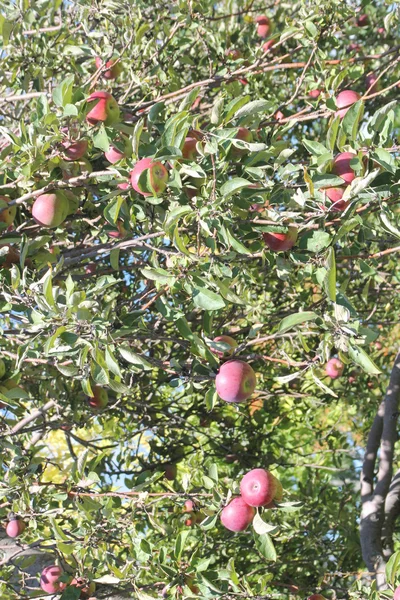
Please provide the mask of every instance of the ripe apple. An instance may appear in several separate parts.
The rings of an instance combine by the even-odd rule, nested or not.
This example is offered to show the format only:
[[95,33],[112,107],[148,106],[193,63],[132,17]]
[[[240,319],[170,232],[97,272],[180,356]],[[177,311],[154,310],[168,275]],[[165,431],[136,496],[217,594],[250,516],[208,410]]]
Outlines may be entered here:
[[233,60],[237,60],[241,58],[242,58],[242,53],[240,50],[232,48],[228,48],[230,49],[226,49],[225,54],[229,59]]
[[[248,129],[244,127],[239,127],[235,139],[244,141],[248,143],[252,143],[253,137],[252,132]],[[244,148],[238,148],[232,145],[230,151],[230,157],[241,157],[248,153],[248,149]]]
[[248,505],[240,495],[239,497],[235,498],[222,510],[220,518],[223,525],[229,530],[235,532],[240,532],[245,530],[252,521],[256,512],[254,508]]
[[262,44],[262,48],[264,53],[268,52],[272,49],[276,42],[276,40],[271,39]]
[[256,17],[257,29],[257,35],[262,38],[266,38],[268,35],[270,31],[270,21],[268,17],[264,15],[263,15]]
[[94,125],[100,122],[104,122],[105,125],[111,125],[119,121],[120,115],[120,110],[116,100],[115,100],[111,94],[105,91],[96,91],[90,95],[86,102],[88,106],[89,110],[86,116],[87,123]]
[[333,204],[330,208],[335,212],[341,212],[345,210],[349,204],[349,201],[342,200],[345,189],[341,187],[333,187],[331,188],[327,188],[323,190],[326,196],[330,199]]
[[280,110],[276,112],[274,116],[275,120],[280,121],[284,118],[284,114]]
[[85,154],[88,148],[88,141],[86,140],[70,141],[72,140],[66,140],[62,142],[63,149],[64,159],[68,161],[73,161],[81,159]]
[[339,359],[335,358],[332,358],[326,363],[325,370],[326,375],[333,379],[339,378],[342,374],[344,369],[344,365]]
[[174,464],[168,464],[170,465],[166,465],[164,471],[166,479],[167,479],[170,481],[171,481],[175,480],[177,473],[177,466]]
[[371,73],[367,75],[365,80],[366,84],[366,92],[367,90],[369,95],[375,93],[381,89],[381,81],[377,79],[379,78],[373,73]]
[[96,587],[95,582],[89,582],[81,577],[75,577],[68,586],[79,588],[80,592],[80,600],[86,600],[95,593]]
[[106,389],[97,385],[92,388],[93,396],[88,398],[88,403],[91,408],[96,409],[102,410],[107,406],[108,402],[108,393]]
[[189,513],[193,511],[194,509],[194,504],[192,500],[186,500],[184,504],[184,512],[189,512]]
[[7,208],[8,204],[12,201],[9,197],[1,195],[0,198],[0,209],[5,209],[0,212],[0,222],[5,223],[8,227],[11,226],[15,218],[17,209],[16,205]]
[[189,136],[185,138],[185,141],[182,148],[182,154],[185,159],[193,161],[198,154],[198,152],[196,146],[198,140],[193,137]]
[[368,26],[369,22],[369,19],[367,14],[362,14],[358,16],[356,23],[358,27],[363,27]]
[[221,349],[211,348],[212,352],[221,358],[225,356],[229,356],[232,355],[234,349],[238,347],[237,343],[232,337],[225,335],[217,336],[213,341],[217,343],[221,343],[226,345],[227,347]]
[[350,165],[350,161],[358,157],[354,152],[345,152],[343,153],[339,153],[335,158],[333,162],[332,169],[332,173],[333,173],[342,178],[345,183],[349,184],[356,178],[356,174]]
[[[164,192],[168,179],[168,171],[162,163],[155,161],[152,158],[148,157],[140,160],[136,163],[130,174],[131,183],[134,190],[144,196],[156,196]],[[148,172],[146,182],[140,181],[141,176],[144,171]]]
[[222,364],[216,377],[216,390],[221,399],[227,402],[232,403],[242,402],[249,398],[255,390],[256,384],[256,376],[251,366],[245,362],[240,360],[231,360]]
[[321,90],[317,89],[312,89],[314,90],[310,90],[308,94],[312,99],[315,99],[319,97],[321,93]]
[[51,193],[43,194],[37,197],[32,207],[32,215],[35,221],[42,226],[51,228],[56,227],[63,223],[70,211],[70,203],[64,192],[60,190],[57,190]]
[[[116,59],[115,58],[106,62],[105,65],[108,69],[101,73],[105,79],[110,80],[116,79],[122,70],[122,66],[120,62],[115,64]],[[96,68],[98,69],[104,65],[102,60],[98,55],[95,59]]]
[[287,233],[269,232],[264,232],[263,237],[265,244],[273,251],[277,252],[282,251],[286,251],[292,248],[295,244],[297,240],[298,234],[297,228],[293,226],[289,226]]
[[130,188],[131,186],[131,182],[129,181],[121,183],[120,182],[117,186],[118,188],[122,190],[126,190]]
[[63,582],[59,582],[60,577],[64,574],[63,570],[57,565],[53,565],[47,567],[42,571],[40,579],[40,585],[43,590],[44,591],[50,594],[57,594],[63,591],[67,586],[67,584]]
[[282,498],[282,487],[280,483],[270,472],[260,468],[256,468],[245,474],[240,483],[240,489],[241,495],[244,501],[251,506],[258,507],[267,505],[275,499],[278,501]]
[[341,120],[346,114],[352,105],[357,102],[361,98],[360,94],[354,91],[350,90],[344,90],[338,94],[335,99],[336,105],[340,110],[335,113],[335,116],[339,116]]
[[394,592],[393,600],[400,600],[400,586],[396,587],[396,588]]
[[114,164],[126,157],[125,153],[114,146],[110,146],[109,150],[105,152],[105,158],[112,164]]
[[6,533],[9,537],[13,538],[17,537],[23,533],[26,527],[26,526],[25,522],[18,517],[14,517],[9,520],[9,521],[6,527]]

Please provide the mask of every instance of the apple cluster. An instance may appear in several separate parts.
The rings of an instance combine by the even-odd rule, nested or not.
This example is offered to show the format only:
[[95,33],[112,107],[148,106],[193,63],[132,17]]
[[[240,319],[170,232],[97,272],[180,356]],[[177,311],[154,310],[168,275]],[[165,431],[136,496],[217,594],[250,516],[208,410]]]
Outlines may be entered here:
[[283,491],[282,486],[278,479],[267,470],[260,468],[256,468],[245,474],[240,483],[240,495],[232,500],[223,509],[220,516],[221,521],[224,527],[234,532],[240,532],[246,530],[248,526],[252,521],[256,513],[256,508],[263,507],[268,509],[276,507],[275,502],[281,502],[283,495]]

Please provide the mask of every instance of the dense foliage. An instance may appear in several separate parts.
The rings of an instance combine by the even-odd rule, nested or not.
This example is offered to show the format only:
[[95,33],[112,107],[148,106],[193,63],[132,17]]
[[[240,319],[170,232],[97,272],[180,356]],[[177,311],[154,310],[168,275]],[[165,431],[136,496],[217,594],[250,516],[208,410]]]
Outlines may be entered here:
[[[40,597],[39,578],[43,566],[57,563],[64,571],[62,582],[78,576],[97,583],[96,598],[248,598],[301,599],[320,592],[325,598],[390,598],[399,582],[393,560],[389,565],[387,590],[379,593],[362,557],[359,535],[361,503],[358,483],[367,436],[386,389],[398,345],[400,300],[399,245],[399,5],[397,1],[284,0],[267,3],[258,0],[92,1],[0,2],[2,45],[0,116],[0,209],[1,355],[5,369],[0,385],[0,513],[5,525],[12,511],[27,524],[14,549],[1,559],[0,596],[5,600]],[[283,484],[283,500],[258,511],[252,526],[242,533],[231,533],[220,524],[219,513],[239,487],[242,476],[256,466],[270,470]],[[226,359],[226,346],[212,343],[217,335],[229,335],[237,341],[233,356],[251,365],[257,376],[256,392],[244,403],[225,403],[216,393],[215,378]],[[110,101],[107,95],[88,100],[94,91],[108,91],[119,105],[98,122],[89,111]],[[130,172],[144,156],[162,164],[155,174],[146,168],[131,185]],[[332,356],[345,365],[342,376],[329,378],[324,367]],[[90,595],[67,585],[61,599],[72,600]],[[356,91],[356,101],[335,101],[342,90]],[[289,233],[293,242],[280,252],[276,241]],[[31,554],[32,548],[46,552],[44,565]],[[334,158],[351,151],[344,170]],[[47,225],[49,202],[55,211]]]

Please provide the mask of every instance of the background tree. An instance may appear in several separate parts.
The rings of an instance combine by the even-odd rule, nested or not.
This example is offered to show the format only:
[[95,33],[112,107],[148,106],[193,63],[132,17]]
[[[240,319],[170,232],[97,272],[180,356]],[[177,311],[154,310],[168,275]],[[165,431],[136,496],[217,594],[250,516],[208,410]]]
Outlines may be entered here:
[[[396,520],[400,505],[397,442],[399,391],[398,351],[399,271],[399,2],[284,1],[94,2],[75,2],[1,2],[0,197],[1,360],[0,373],[1,516],[3,523],[0,593],[5,600],[60,595],[63,600],[82,598],[153,598],[391,599],[400,581]],[[271,489],[249,509],[252,491],[240,485],[243,475],[257,468],[269,470],[262,483]],[[240,491],[247,503],[235,502],[220,520],[221,512]]]

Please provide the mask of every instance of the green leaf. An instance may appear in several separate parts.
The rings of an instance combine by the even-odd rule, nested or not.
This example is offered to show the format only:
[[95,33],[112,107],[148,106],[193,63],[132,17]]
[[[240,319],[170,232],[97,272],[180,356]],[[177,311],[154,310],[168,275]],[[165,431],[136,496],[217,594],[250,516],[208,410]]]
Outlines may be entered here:
[[311,374],[314,381],[320,389],[321,389],[326,393],[336,398],[338,397],[333,391],[318,378],[315,374],[313,369],[311,369]]
[[353,361],[361,367],[367,374],[377,375],[381,374],[381,371],[374,362],[368,355],[360,346],[356,345],[350,340],[348,351],[349,355]]
[[218,400],[218,395],[214,386],[211,386],[207,391],[205,395],[205,401],[206,407],[209,412],[213,410]]
[[302,249],[306,249],[311,252],[318,253],[329,245],[331,241],[331,236],[326,232],[320,230],[316,230],[307,232],[300,237],[299,247]]
[[94,147],[106,152],[109,150],[109,141],[107,133],[105,128],[103,124],[101,124],[93,138],[93,143]]
[[222,196],[227,197],[236,193],[240,190],[251,185],[251,182],[243,178],[233,178],[224,183],[221,187],[220,192]]
[[199,94],[201,90],[201,86],[196,86],[198,87],[193,88],[185,97],[179,106],[178,111],[178,113],[183,111],[191,107],[193,103]]
[[317,156],[325,154],[329,154],[329,150],[324,145],[319,142],[311,140],[303,139],[302,143],[303,143],[304,147],[307,149],[310,154]]
[[329,247],[327,253],[326,259],[325,261],[325,265],[327,272],[326,276],[324,280],[324,285],[326,293],[328,297],[332,302],[336,302],[336,269],[335,252],[333,247]]
[[42,280],[43,290],[44,295],[48,304],[52,307],[55,308],[56,306],[55,301],[53,296],[52,275],[52,269],[50,268]]
[[225,307],[225,303],[222,297],[214,292],[206,288],[199,288],[193,287],[193,299],[194,305],[205,310],[212,311],[221,309]]
[[235,118],[238,119],[255,115],[260,113],[269,111],[272,108],[273,104],[271,101],[260,99],[261,100],[256,100],[249,102],[239,109],[235,114]]
[[187,538],[190,532],[189,530],[184,530],[186,531],[181,531],[178,535],[175,543],[174,554],[176,561],[179,561],[181,557]]
[[259,513],[256,513],[256,514],[253,519],[252,524],[255,532],[260,535],[269,534],[273,534],[277,532],[279,528],[275,525],[271,525],[267,523],[264,521]]
[[357,133],[359,128],[359,124],[363,114],[364,110],[364,105],[363,101],[359,100],[349,108],[344,117],[341,124],[341,129],[346,135],[349,140],[352,141],[356,139]]
[[395,582],[399,575],[400,571],[400,551],[397,551],[391,556],[387,563],[386,568],[386,576],[387,582],[394,586]]
[[176,279],[175,276],[171,275],[165,270],[161,268],[145,268],[140,270],[145,278],[156,281],[164,285],[173,285]]
[[224,117],[224,123],[227,123],[240,108],[249,102],[250,98],[250,96],[246,96],[239,98],[235,98],[229,102],[227,106],[226,107],[226,113]]
[[270,561],[276,561],[277,557],[275,548],[272,540],[269,535],[265,533],[266,534],[260,535],[254,534],[256,548],[262,556],[266,559]]
[[123,358],[128,362],[134,365],[144,368],[144,370],[150,370],[154,367],[143,357],[139,355],[132,351],[129,347],[125,346],[118,346],[118,350]]
[[278,327],[278,332],[283,333],[296,326],[305,322],[314,320],[319,316],[314,312],[310,311],[308,312],[304,312],[296,313],[284,318],[280,323]]

